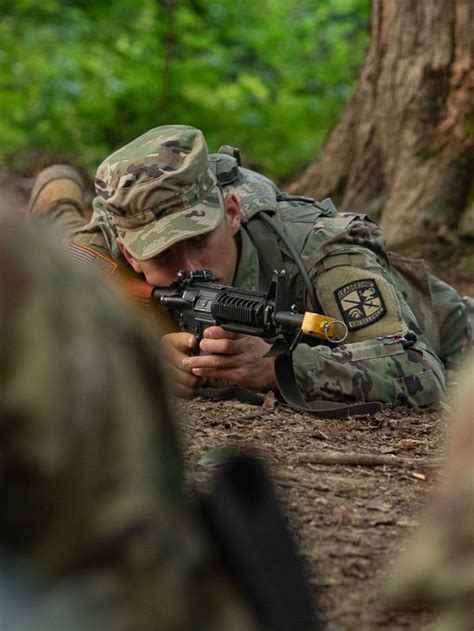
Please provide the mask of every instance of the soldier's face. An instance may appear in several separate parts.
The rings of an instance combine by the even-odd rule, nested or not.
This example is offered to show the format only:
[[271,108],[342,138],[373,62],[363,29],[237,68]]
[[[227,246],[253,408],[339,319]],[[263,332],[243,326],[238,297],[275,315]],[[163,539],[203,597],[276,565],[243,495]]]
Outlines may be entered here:
[[167,286],[176,279],[176,273],[180,270],[193,270],[208,269],[212,270],[216,281],[228,285],[232,283],[238,259],[238,245],[236,237],[240,227],[240,209],[235,195],[229,194],[224,199],[225,211],[224,218],[220,225],[212,231],[194,238],[184,240],[175,244],[157,256],[150,259],[140,261],[131,256],[121,241],[117,239],[120,249],[135,272],[143,274],[149,284],[156,286]]

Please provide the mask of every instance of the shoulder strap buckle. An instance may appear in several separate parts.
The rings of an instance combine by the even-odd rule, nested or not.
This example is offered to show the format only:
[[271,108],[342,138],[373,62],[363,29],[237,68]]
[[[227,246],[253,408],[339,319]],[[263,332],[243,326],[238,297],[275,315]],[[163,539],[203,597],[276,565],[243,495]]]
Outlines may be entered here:
[[218,153],[228,155],[236,159],[238,167],[242,165],[241,158],[241,154],[240,149],[234,146],[225,144],[227,145],[223,145],[219,148]]

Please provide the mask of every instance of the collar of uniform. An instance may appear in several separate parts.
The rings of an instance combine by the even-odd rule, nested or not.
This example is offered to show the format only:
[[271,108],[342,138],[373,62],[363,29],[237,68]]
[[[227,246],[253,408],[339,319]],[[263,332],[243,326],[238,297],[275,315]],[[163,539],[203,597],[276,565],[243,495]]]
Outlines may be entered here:
[[241,247],[240,256],[236,271],[234,276],[233,285],[242,289],[258,291],[259,265],[258,253],[244,227],[241,227],[240,231],[241,243]]

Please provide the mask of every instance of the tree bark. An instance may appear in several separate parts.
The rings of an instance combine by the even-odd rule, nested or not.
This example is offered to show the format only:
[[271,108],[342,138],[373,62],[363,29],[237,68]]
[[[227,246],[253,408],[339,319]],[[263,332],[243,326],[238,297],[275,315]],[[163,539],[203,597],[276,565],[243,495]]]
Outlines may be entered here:
[[371,41],[356,87],[337,124],[328,137],[320,155],[290,187],[290,191],[322,198],[331,195],[342,209],[368,213],[380,222],[390,247],[399,247],[451,231],[474,237],[473,173],[474,167],[474,0],[372,0]]

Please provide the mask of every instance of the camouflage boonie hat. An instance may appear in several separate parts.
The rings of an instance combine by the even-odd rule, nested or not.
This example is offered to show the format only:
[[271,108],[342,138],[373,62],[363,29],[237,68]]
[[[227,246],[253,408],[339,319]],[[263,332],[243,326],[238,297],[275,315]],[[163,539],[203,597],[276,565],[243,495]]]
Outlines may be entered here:
[[223,197],[215,176],[208,167],[208,154],[206,142],[201,131],[190,126],[170,125],[152,129],[115,152],[101,163],[98,169],[95,182],[97,196],[108,211],[127,250],[138,260],[146,260],[159,254],[177,242],[209,232],[218,226],[224,217]]

